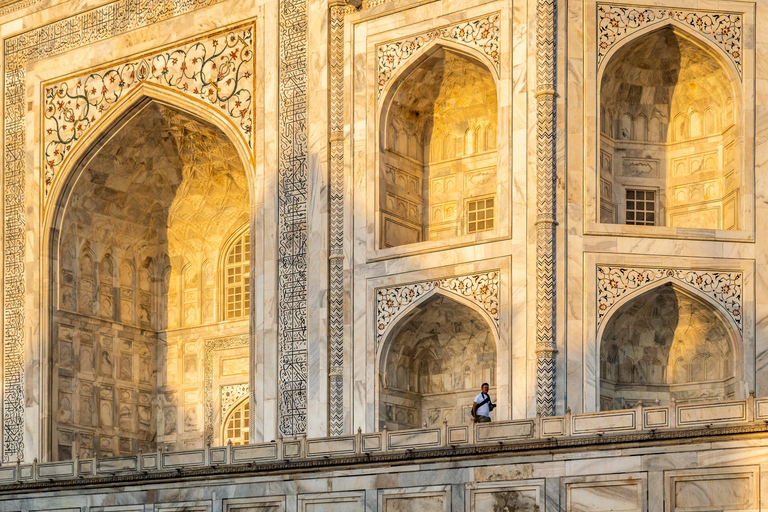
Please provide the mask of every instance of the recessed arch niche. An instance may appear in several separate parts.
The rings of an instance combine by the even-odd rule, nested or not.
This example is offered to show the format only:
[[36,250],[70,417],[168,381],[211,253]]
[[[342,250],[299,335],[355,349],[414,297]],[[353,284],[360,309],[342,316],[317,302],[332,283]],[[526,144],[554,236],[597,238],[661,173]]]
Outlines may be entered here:
[[478,59],[451,47],[435,46],[417,59],[401,73],[386,96],[382,106],[379,139],[378,207],[380,216],[379,246],[383,248],[495,230],[499,223],[498,185],[497,174],[498,103],[496,81],[490,68]]
[[[223,270],[215,267],[229,238],[249,224],[249,183],[241,157],[235,146],[220,128],[166,102],[141,97],[103,130],[73,168],[55,202],[49,266],[52,279],[51,338],[51,458],[57,460],[81,457],[121,455],[162,449],[203,448],[203,337],[248,333],[248,316],[224,322],[218,289],[223,286]],[[248,347],[233,349],[226,354],[230,361],[214,369],[214,381],[248,383]]]
[[425,299],[398,322],[384,343],[379,368],[379,426],[394,430],[440,425],[445,421],[454,424],[469,422],[472,402],[484,381],[489,383],[492,397],[496,402],[497,372],[497,346],[493,328],[483,314],[470,307],[439,292]]
[[600,340],[600,410],[611,410],[633,407],[641,400],[646,406],[658,402],[667,406],[672,398],[678,403],[733,399],[737,388],[738,336],[732,326],[714,305],[694,293],[666,282],[635,297],[624,304],[608,319]]
[[605,66],[600,83],[599,102],[600,127],[598,186],[599,222],[634,225],[737,230],[743,228],[739,200],[743,177],[742,149],[743,133],[740,111],[740,79],[718,51],[697,37],[675,27],[667,26],[637,37],[615,51]]

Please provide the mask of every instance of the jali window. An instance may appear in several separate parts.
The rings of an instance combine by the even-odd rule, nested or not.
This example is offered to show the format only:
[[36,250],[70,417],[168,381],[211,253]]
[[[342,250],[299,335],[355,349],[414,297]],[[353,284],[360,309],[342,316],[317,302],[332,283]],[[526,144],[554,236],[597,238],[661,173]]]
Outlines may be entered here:
[[250,281],[249,277],[250,265],[250,236],[247,229],[231,246],[225,260],[225,314],[226,320],[241,318],[248,315],[250,303]]
[[249,443],[249,399],[247,397],[234,407],[227,417],[224,424],[224,443],[231,441],[233,445],[244,445]]

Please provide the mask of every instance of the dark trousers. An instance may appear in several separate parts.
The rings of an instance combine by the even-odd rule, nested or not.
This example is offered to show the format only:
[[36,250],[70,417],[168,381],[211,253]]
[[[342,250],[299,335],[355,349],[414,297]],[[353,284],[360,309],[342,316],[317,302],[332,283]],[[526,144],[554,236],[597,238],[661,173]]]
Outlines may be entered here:
[[486,416],[478,415],[476,418],[476,422],[491,422],[491,421],[490,417]]

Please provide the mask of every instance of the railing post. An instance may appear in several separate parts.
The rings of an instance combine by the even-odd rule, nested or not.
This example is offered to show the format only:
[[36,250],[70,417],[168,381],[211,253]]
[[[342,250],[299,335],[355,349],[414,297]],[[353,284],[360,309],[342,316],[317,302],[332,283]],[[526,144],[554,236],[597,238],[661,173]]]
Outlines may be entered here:
[[636,415],[636,430],[643,430],[643,405],[642,400],[638,400],[635,413]]
[[670,427],[672,428],[676,428],[677,426],[676,407],[676,400],[674,397],[670,399]]
[[[277,443],[277,460],[282,460],[284,459],[283,452],[284,454],[283,447],[283,438],[281,433],[278,434]],[[230,457],[230,463],[232,459]]]
[[564,429],[564,435],[566,436],[570,436],[571,434],[571,411],[570,407],[567,407],[565,416]]
[[356,437],[356,453],[361,455],[362,451],[362,431],[361,427],[358,427]]
[[447,446],[448,436],[448,424],[447,419],[443,419],[442,431],[441,446],[445,447]]
[[542,439],[542,417],[540,411],[537,411],[534,422],[534,439]]
[[749,397],[747,400],[747,422],[753,422],[755,417],[755,393],[752,389],[749,393]]
[[386,423],[383,427],[381,435],[382,435],[382,451],[386,452],[387,450],[388,452],[388,429]]

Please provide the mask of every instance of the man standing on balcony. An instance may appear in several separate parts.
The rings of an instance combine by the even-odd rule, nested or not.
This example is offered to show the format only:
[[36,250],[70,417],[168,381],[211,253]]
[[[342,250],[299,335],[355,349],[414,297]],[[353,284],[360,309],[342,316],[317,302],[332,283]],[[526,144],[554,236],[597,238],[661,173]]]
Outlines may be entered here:
[[488,396],[489,386],[487,383],[483,383],[481,387],[481,392],[475,397],[473,405],[472,414],[476,423],[479,422],[490,422],[490,412],[495,408],[495,404],[492,403],[489,394]]

